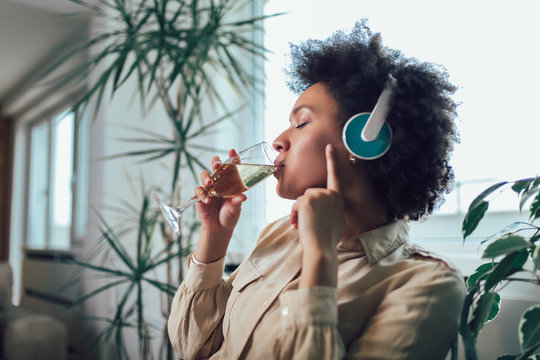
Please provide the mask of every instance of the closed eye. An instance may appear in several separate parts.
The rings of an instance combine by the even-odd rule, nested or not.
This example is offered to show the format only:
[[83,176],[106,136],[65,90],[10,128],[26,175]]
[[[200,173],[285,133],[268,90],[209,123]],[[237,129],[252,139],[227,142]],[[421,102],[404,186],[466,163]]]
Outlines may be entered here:
[[308,124],[308,122],[305,122],[300,124],[296,126],[295,125],[295,129],[298,129]]

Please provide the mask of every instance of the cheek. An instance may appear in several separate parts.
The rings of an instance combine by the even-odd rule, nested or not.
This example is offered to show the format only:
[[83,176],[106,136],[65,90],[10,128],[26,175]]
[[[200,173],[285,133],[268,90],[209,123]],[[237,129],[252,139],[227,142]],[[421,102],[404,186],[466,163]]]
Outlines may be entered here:
[[317,164],[322,163],[325,171],[326,167],[326,145],[331,144],[337,149],[344,148],[344,146],[341,137],[333,133],[335,132],[327,131],[323,132],[319,131],[316,135],[311,136],[306,139],[306,144],[303,144],[304,148],[304,152]]
[[294,144],[294,154],[290,153],[285,171],[285,175],[281,184],[282,195],[289,197],[295,198],[303,194],[306,189],[314,187],[321,187],[325,186],[326,180],[326,169],[325,146],[329,142],[325,139],[305,137]]
[[314,170],[320,168],[321,163],[325,163],[325,147],[328,141],[325,137],[324,140],[321,136],[313,137],[306,137],[297,142],[297,151],[296,155],[297,165],[303,168]]

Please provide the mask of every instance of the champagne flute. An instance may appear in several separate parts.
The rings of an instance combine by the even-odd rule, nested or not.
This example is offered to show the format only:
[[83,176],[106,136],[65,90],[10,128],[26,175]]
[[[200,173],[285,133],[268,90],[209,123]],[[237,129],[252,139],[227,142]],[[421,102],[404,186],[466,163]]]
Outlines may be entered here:
[[271,175],[277,170],[278,166],[273,163],[278,154],[268,142],[261,142],[246,149],[222,163],[211,175],[213,183],[210,187],[205,189],[205,196],[200,198],[196,196],[176,207],[170,206],[165,204],[158,198],[156,199],[165,218],[178,236],[180,232],[180,228],[179,224],[183,212],[197,202],[208,197],[214,197],[229,198],[248,190],[261,181]]

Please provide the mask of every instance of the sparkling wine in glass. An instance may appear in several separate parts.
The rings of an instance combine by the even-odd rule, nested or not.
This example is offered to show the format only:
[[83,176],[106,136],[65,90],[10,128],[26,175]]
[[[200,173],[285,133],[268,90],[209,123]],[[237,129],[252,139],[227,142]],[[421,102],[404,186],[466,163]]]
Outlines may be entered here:
[[195,196],[186,202],[178,206],[174,207],[164,204],[158,197],[157,201],[164,216],[177,235],[179,235],[180,229],[179,222],[184,211],[197,202],[208,197],[214,197],[229,198],[248,190],[275,172],[278,167],[273,163],[278,154],[269,143],[261,142],[246,149],[222,163],[222,165],[211,174],[214,183],[210,187],[205,189],[206,193],[202,199]]

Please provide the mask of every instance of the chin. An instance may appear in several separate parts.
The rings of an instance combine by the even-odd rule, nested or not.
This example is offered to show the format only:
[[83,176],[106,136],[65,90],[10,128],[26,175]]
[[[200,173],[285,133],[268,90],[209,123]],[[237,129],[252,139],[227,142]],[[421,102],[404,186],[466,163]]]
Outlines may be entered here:
[[291,196],[283,195],[279,193],[278,192],[278,196],[282,198],[282,199],[291,200],[295,200],[299,197],[297,196]]
[[297,197],[292,197],[288,194],[281,191],[277,190],[277,195],[282,198],[284,199],[291,200],[295,200],[296,198]]
[[278,196],[284,199],[292,200],[296,200],[299,196],[303,195],[303,190],[301,193],[297,190],[285,187],[286,186],[280,186],[279,182],[276,188],[276,192]]

